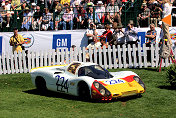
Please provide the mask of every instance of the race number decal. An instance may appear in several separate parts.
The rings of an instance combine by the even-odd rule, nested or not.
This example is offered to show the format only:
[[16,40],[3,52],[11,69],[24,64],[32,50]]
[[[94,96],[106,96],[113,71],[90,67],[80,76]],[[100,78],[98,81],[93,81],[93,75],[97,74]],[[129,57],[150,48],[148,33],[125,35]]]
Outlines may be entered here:
[[65,92],[66,89],[67,92],[68,94],[68,87],[69,89],[68,83],[68,79],[63,78],[65,77],[60,77],[58,74],[55,78],[57,79],[56,85],[57,87],[57,91],[64,92]]
[[106,84],[111,85],[116,84],[125,83],[125,81],[120,79],[116,79],[118,80],[108,80],[103,82]]

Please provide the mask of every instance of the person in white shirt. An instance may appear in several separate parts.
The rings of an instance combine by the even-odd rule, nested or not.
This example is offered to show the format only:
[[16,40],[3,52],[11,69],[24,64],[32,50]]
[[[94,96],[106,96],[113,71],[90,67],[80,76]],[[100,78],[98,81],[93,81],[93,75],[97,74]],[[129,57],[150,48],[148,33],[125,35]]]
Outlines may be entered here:
[[101,21],[101,23],[104,23],[105,17],[104,12],[105,14],[105,8],[102,1],[98,1],[97,6],[95,12],[96,12],[98,16]]
[[[163,2],[164,7],[163,8],[162,14],[162,18],[164,18],[171,14],[172,8],[171,3],[170,5],[170,0],[162,0]],[[171,46],[172,44],[172,42],[170,36],[169,29],[169,25],[167,23],[163,22],[162,23],[162,27],[165,39],[169,39],[168,40],[170,44]]]
[[87,28],[86,35],[88,39],[88,43],[89,45],[92,41],[93,43],[93,36],[99,35],[98,34],[96,30],[96,24],[95,26],[93,22],[91,22],[89,28],[88,30]]
[[21,26],[22,30],[29,30],[29,29],[31,25],[32,19],[32,15],[29,8],[27,8],[29,7],[25,8],[25,14],[24,12],[23,17],[22,28]]
[[93,42],[90,43],[86,48],[86,50],[90,48],[93,49],[94,49],[95,46],[97,48],[100,47],[101,45],[100,41],[98,41],[97,36],[93,36]]

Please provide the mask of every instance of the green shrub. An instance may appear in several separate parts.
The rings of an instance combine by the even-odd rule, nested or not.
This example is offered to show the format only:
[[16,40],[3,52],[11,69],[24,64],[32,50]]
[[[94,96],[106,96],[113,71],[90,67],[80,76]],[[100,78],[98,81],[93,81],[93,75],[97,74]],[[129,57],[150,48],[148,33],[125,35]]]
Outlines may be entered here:
[[171,86],[176,87],[176,64],[171,64],[167,69],[167,73],[166,73],[168,81],[171,85]]

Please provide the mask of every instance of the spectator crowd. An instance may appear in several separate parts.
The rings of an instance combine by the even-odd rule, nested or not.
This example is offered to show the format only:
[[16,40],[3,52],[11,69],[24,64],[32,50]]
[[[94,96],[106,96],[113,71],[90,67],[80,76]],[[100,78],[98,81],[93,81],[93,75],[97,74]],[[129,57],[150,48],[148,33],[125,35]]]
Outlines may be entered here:
[[[21,30],[25,31],[34,30],[32,31],[40,30],[44,31],[49,30],[65,30],[70,29],[68,30],[79,29],[87,29],[86,35],[88,38],[88,44],[93,45],[92,42],[97,43],[98,34],[95,28],[104,28],[105,30],[100,36],[100,41],[104,46],[113,45],[119,45],[127,43],[128,44],[137,44],[138,40],[137,32],[138,33],[136,26],[139,27],[146,27],[150,26],[150,30],[146,34],[146,39],[147,45],[155,44],[156,40],[156,36],[157,32],[156,33],[155,27],[157,27],[159,22],[162,18],[161,16],[163,12],[163,7],[164,1],[170,1],[168,0],[144,0],[141,6],[140,11],[136,19],[136,25],[133,20],[129,20],[127,27],[123,27],[121,16],[123,13],[123,7],[128,0],[1,0],[0,15],[0,28],[9,27],[13,24],[12,18],[18,18],[15,20],[19,21]],[[130,0],[131,4],[132,5],[128,7],[134,7],[134,0]],[[175,5],[176,3],[175,1],[172,1],[172,5]],[[123,32],[122,28],[126,28]],[[113,31],[110,31],[112,27]]]
[[[76,29],[85,29],[89,27],[90,22],[94,22],[98,28],[103,28],[107,24],[113,24],[113,22],[118,22],[116,23],[122,24],[121,19],[122,12],[123,7],[127,1],[127,0],[0,0],[1,4],[0,11],[0,21],[1,27],[10,27],[13,23],[10,19],[16,18],[15,15],[14,10],[17,10],[17,17],[21,23],[21,29],[24,30],[62,30],[71,29],[69,30]],[[154,23],[156,28],[158,23],[161,19],[163,8],[163,0],[143,0],[143,2],[139,11],[140,11],[137,17],[137,27],[148,27],[152,23]],[[131,3],[131,7],[133,7],[134,0],[129,0]],[[171,0],[172,4],[175,5],[176,3],[175,1]]]

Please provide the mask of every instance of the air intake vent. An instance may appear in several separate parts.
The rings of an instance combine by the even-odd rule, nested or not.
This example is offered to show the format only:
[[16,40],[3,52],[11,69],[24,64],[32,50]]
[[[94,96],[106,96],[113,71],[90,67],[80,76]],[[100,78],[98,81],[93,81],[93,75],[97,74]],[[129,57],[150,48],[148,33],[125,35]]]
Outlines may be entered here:
[[63,72],[61,72],[56,72],[53,74],[59,74]]

